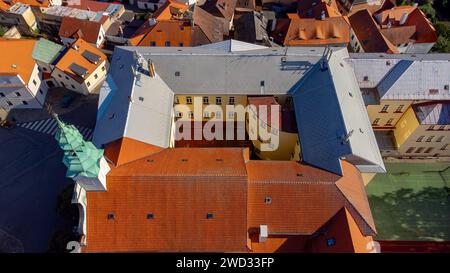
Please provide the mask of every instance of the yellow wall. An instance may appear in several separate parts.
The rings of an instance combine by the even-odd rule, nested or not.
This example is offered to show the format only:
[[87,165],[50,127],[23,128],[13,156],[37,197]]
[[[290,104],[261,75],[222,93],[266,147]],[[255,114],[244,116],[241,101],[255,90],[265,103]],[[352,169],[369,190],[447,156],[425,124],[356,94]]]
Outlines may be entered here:
[[[234,102],[235,100],[234,106],[241,105],[246,108],[247,104],[247,96],[236,96],[216,95],[210,96],[212,95],[186,95],[180,94],[182,95],[176,95],[174,102],[178,101],[178,105],[186,105],[189,109],[188,111],[194,112],[194,100],[197,105],[201,105],[202,109],[201,118],[204,121],[208,121],[214,116],[211,112],[215,111],[208,111],[210,115],[210,118],[203,117],[203,112],[208,105],[220,107],[222,111],[222,117],[225,121],[228,117],[228,113],[226,111],[226,107],[228,104],[230,97],[234,97]],[[222,101],[221,105],[216,105],[216,97],[220,97]],[[208,97],[209,104],[203,104],[203,97]],[[187,98],[190,97],[193,104],[187,104]]]
[[408,109],[399,121],[394,131],[395,143],[397,149],[399,149],[403,144],[419,126],[419,123],[412,107],[409,107]]
[[[391,127],[395,126],[400,119],[411,104],[411,101],[405,101],[395,100],[397,101],[389,100],[382,100],[379,105],[368,105],[367,110],[369,117],[371,123],[373,124],[376,119],[379,119],[378,125],[373,125],[374,128],[381,127]],[[385,105],[389,105],[389,106],[386,112],[381,112]],[[403,105],[401,113],[396,111],[400,105]],[[389,119],[393,119],[391,126],[387,125]]]

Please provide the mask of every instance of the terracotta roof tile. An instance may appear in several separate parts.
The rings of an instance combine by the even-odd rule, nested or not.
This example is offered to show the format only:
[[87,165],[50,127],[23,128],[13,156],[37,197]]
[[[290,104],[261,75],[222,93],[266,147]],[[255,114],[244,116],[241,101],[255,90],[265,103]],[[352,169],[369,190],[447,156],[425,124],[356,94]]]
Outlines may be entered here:
[[222,41],[224,33],[222,21],[215,17],[198,6],[194,7],[193,17],[194,23],[202,30],[211,43]]
[[[85,80],[79,76],[70,69],[70,65],[74,63],[86,69],[87,70],[85,78],[87,78],[102,62],[106,60],[106,56],[97,48],[91,45],[82,39],[77,39],[72,45],[72,47],[68,48],[63,55],[56,64],[56,67],[79,82],[83,82]],[[100,56],[100,61],[96,64],[92,63],[81,55],[85,51],[89,51],[99,56]],[[78,48],[75,50],[74,48]]]
[[[147,251],[228,251],[247,251],[246,209],[246,182],[244,158],[243,153],[246,149],[181,149],[170,149],[113,169],[107,177],[107,192],[88,192],[87,197],[89,204],[87,211],[87,248],[82,251],[89,252],[104,251],[108,252]],[[114,220],[108,220],[107,213],[114,213]],[[213,213],[213,219],[207,219],[207,213]],[[153,213],[153,219],[146,219],[149,213]],[[188,158],[188,162],[181,162],[182,158]],[[221,157],[225,161],[216,161]],[[209,168],[215,169],[212,173]]]
[[74,38],[81,38],[89,43],[96,44],[102,25],[101,23],[93,21],[85,20],[69,17],[63,17],[59,32],[59,37]]
[[116,166],[119,166],[124,164],[141,158],[157,152],[162,150],[162,148],[139,141],[130,138],[124,137],[108,144],[105,150],[105,157],[110,161]]
[[276,34],[275,36],[283,37],[283,44],[292,46],[307,45],[341,44],[347,44],[350,40],[350,27],[344,17],[328,17],[323,20],[318,20],[309,18],[305,19],[300,18],[298,15],[292,14],[289,15],[290,21],[289,26],[287,30],[283,31],[286,23],[282,21],[280,22],[281,26],[277,27]]
[[360,10],[349,17],[350,22],[351,26],[357,37],[364,52],[379,52],[394,53],[398,53],[397,48],[388,40],[382,35],[377,24],[370,13],[366,10]]
[[[16,75],[18,74],[23,79],[25,83],[28,83],[34,67],[35,67],[35,62],[32,57],[32,52],[36,42],[36,40],[30,39],[0,39],[0,74]],[[20,54],[12,54],[15,52],[20,52]]]
[[157,11],[153,14],[153,18],[154,18],[159,21],[164,20],[170,20],[177,16],[178,13],[183,13],[187,11],[189,7],[188,5],[180,3],[171,0],[167,0],[163,5],[159,7]]

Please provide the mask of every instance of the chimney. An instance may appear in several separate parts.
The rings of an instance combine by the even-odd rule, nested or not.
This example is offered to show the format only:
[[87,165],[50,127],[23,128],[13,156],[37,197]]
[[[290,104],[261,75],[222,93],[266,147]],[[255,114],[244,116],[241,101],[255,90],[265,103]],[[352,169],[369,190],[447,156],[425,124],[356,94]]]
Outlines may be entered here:
[[408,17],[408,13],[407,12],[403,12],[403,13],[400,20],[399,24],[402,25],[404,25],[405,24]]
[[149,25],[152,26],[156,24],[157,22],[158,21],[154,18],[150,18],[149,21]]
[[155,77],[155,67],[152,61],[150,60],[148,60],[148,66],[149,76],[153,78]]
[[267,225],[260,225],[259,242],[261,243],[265,241],[268,237],[268,229]]

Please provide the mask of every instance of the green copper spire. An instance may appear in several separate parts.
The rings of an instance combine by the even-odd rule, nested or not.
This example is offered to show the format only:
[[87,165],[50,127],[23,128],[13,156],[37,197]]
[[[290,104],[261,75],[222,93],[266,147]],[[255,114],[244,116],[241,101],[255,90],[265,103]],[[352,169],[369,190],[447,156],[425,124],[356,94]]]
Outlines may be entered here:
[[92,177],[97,177],[100,170],[100,160],[103,156],[103,149],[97,149],[91,142],[85,141],[80,133],[75,126],[63,123],[55,113],[54,116],[58,123],[58,129],[54,138],[57,140],[59,145],[64,152],[63,162],[68,168],[66,175],[66,177],[73,178],[77,176]]

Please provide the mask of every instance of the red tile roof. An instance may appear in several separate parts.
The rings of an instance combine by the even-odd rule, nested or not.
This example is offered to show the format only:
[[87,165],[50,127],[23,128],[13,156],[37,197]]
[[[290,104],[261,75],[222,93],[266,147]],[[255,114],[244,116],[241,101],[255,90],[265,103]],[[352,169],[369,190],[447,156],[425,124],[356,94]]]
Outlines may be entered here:
[[89,43],[96,44],[102,25],[100,22],[91,21],[87,20],[83,20],[71,17],[63,17],[59,32],[59,37],[72,38],[81,38]]
[[391,43],[387,38],[383,36],[377,24],[370,13],[366,10],[360,10],[349,17],[350,24],[360,43],[361,48],[366,52],[379,52],[394,53],[398,53],[396,46]]
[[274,31],[276,40],[284,45],[299,46],[313,46],[333,44],[347,44],[350,40],[350,26],[345,18],[341,16],[337,17],[328,17],[323,20],[319,20],[311,18],[302,19],[296,14],[288,14],[289,18],[289,24],[284,20],[277,20],[276,30]]
[[[155,154],[112,169],[107,177],[107,192],[87,192],[87,247],[84,252],[171,251],[247,251],[247,242],[246,203],[246,190],[247,192],[244,149],[233,148],[219,149],[198,149],[181,148],[177,149],[168,149]],[[108,220],[108,213],[114,213],[114,220]],[[213,213],[213,219],[207,219],[207,213]],[[149,213],[153,214],[154,219],[146,219]]]
[[[87,247],[82,249],[85,252],[189,251],[247,252],[249,247],[261,252],[281,249],[281,243],[286,241],[282,238],[272,240],[268,245],[255,244],[248,236],[248,232],[258,229],[260,225],[268,225],[270,236],[312,235],[333,219],[338,212],[345,209],[357,228],[352,231],[364,239],[374,234],[373,221],[360,174],[354,166],[346,162],[342,162],[344,173],[343,177],[309,166],[290,161],[250,161],[248,149],[238,148],[176,148],[159,151],[150,150],[151,155],[112,168],[107,177],[107,192],[87,192]],[[300,237],[289,241],[304,242]],[[213,219],[207,219],[208,212],[213,214]],[[271,198],[270,205],[264,201],[267,197]],[[114,214],[114,219],[108,219],[108,214]],[[342,227],[351,224],[349,219]],[[148,219],[147,214],[152,214],[153,219]]]
[[[341,209],[345,207],[353,210],[354,217],[361,218],[369,223],[361,221],[358,222],[364,235],[375,235],[375,229],[369,207],[367,199],[358,195],[365,195],[362,180],[356,167],[346,162],[342,162],[344,173],[342,177],[308,166],[294,162],[272,161],[251,161],[247,164],[248,178],[248,222],[249,228],[256,228],[260,225],[265,224],[269,226],[269,233],[280,234],[311,234],[315,232],[330,219]],[[264,199],[268,196],[272,199],[272,204],[265,204]],[[347,187],[356,186],[351,194]],[[373,225],[373,230],[366,228]]]

